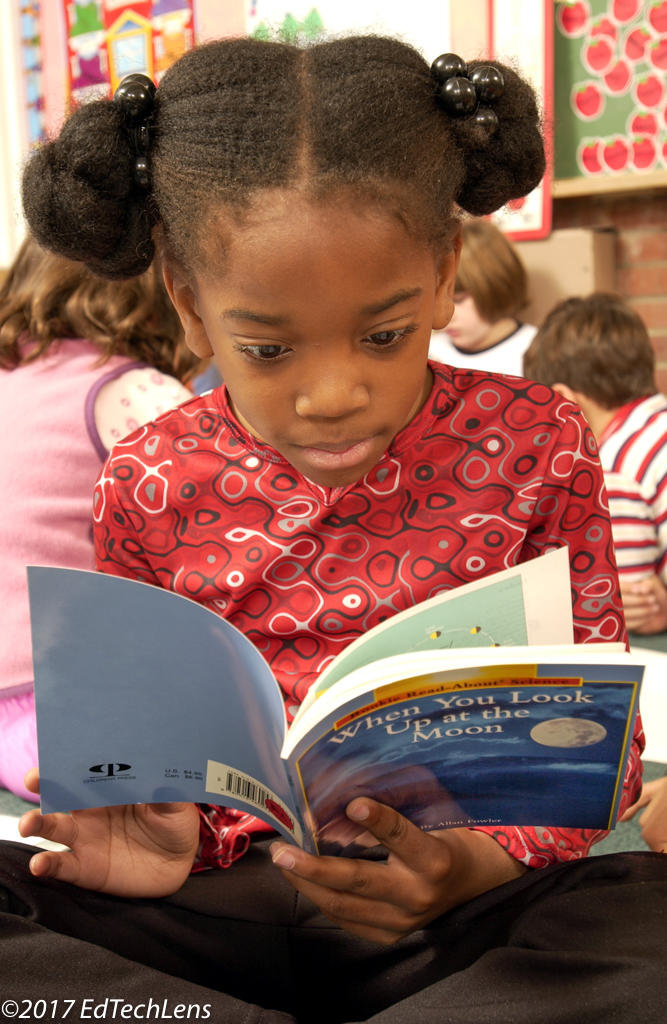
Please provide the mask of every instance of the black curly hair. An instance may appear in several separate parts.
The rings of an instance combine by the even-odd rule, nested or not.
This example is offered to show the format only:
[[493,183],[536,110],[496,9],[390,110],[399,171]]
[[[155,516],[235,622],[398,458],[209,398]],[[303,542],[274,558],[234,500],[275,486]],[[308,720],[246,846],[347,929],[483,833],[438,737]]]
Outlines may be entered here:
[[205,44],[187,53],[167,71],[157,90],[151,120],[151,187],[147,192],[132,178],[135,154],[121,105],[104,99],[81,106],[67,120],[59,136],[36,151],[23,172],[23,205],[31,230],[42,245],[90,267],[98,275],[123,278],[143,272],[152,262],[155,238],[185,270],[198,267],[211,251],[212,224],[223,209],[241,216],[258,189],[296,187],[315,200],[347,190],[352,196],[390,204],[411,231],[435,246],[450,243],[457,225],[457,206],[475,215],[485,215],[534,188],[545,170],[538,109],[532,89],[509,67],[501,65],[506,92],[494,105],[500,124],[492,135],[467,118],[456,119],[444,113],[436,101],[436,85],[426,61],[410,45],[381,36],[352,36],[302,47],[253,39],[228,39]]

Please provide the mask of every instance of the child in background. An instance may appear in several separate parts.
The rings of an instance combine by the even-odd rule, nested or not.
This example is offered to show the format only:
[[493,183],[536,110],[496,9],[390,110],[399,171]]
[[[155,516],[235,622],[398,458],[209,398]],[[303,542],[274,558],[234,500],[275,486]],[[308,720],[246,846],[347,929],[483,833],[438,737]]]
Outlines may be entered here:
[[642,809],[642,813],[639,819],[643,839],[652,850],[659,853],[667,854],[667,776],[644,784],[639,800],[625,811],[619,820],[626,821],[631,819]]
[[658,390],[655,380],[653,349],[643,320],[617,295],[596,292],[586,297],[573,297],[558,304],[545,319],[525,356],[525,376],[549,385],[580,406],[597,440],[607,491],[626,622],[629,630],[641,634],[653,634],[667,630],[667,400]]
[[536,327],[521,322],[520,313],[528,301],[526,271],[517,251],[499,228],[488,219],[463,221],[461,257],[455,283],[453,315],[445,331],[434,332],[429,351],[430,358],[453,366],[522,376],[523,355],[535,333]]
[[94,276],[84,265],[47,252],[31,238],[25,240],[0,288],[0,545],[3,571],[0,575],[0,605],[3,609],[3,628],[0,632],[0,785],[24,798],[34,800],[23,784],[24,775],[37,761],[26,564],[34,563],[93,569],[94,563],[90,509],[94,482],[110,447],[140,424],[193,396],[180,380],[197,362],[183,342],[181,327],[156,268],[133,280],[114,282]]
[[[98,569],[162,586],[198,600],[245,631],[266,658],[283,688],[289,713],[329,658],[374,623],[426,597],[559,546],[569,546],[576,639],[583,642],[625,637],[599,460],[580,413],[547,388],[520,380],[428,364],[430,334],[450,319],[459,243],[457,208],[482,215],[536,186],[545,166],[533,91],[509,68],[443,56],[431,68],[411,46],[369,35],[299,47],[256,40],[226,40],[193,49],[167,71],[156,92],[142,78],[123,83],[114,102],[98,101],[79,109],[27,166],[23,199],[30,224],[43,242],[115,277],[148,266],[158,245],[168,288],[195,354],[215,358],[225,385],[163,416],[114,448],[97,483],[94,517]],[[72,848],[67,854],[1,847],[0,878],[8,904],[1,955],[4,987],[16,999],[35,997],[24,965],[40,956],[40,998],[80,998],[178,1002],[220,1021],[514,1022],[543,1021],[631,1019],[639,990],[644,1022],[662,1019],[662,936],[655,910],[666,877],[662,859],[584,858],[599,833],[542,827],[452,829],[425,834],[389,807],[360,796],[346,808],[389,851],[385,862],[311,856],[283,842],[266,842],[256,823],[219,807],[155,804],[22,818],[21,834],[39,833]],[[623,807],[638,795],[639,723],[624,783]],[[197,700],[195,664],[182,699]]]

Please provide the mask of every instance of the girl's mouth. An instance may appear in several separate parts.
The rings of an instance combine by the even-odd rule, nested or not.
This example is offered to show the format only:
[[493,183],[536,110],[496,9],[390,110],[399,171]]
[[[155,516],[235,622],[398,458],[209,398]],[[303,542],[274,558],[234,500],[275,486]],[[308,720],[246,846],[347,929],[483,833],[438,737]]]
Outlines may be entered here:
[[356,442],[344,442],[334,445],[301,446],[301,452],[306,461],[315,467],[324,470],[344,469],[350,468],[363,462],[368,459],[372,452],[374,444],[374,438],[370,437]]

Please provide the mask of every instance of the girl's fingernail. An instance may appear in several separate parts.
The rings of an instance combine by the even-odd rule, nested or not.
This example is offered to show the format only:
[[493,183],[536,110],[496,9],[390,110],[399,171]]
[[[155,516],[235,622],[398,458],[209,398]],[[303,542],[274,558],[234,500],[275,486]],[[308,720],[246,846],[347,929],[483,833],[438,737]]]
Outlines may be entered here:
[[369,817],[370,811],[369,806],[361,802],[353,802],[349,807],[347,811],[348,817],[357,821],[364,821]]
[[288,847],[281,846],[271,847],[271,854],[273,863],[287,870],[292,870],[295,866],[296,862],[294,856]]

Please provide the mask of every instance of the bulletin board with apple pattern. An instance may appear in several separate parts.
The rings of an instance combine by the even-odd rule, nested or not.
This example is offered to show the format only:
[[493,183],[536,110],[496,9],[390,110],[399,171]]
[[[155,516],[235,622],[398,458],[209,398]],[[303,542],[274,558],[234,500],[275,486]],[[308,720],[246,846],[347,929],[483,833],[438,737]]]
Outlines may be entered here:
[[667,184],[667,0],[555,0],[554,61],[554,176],[557,180],[581,178],[591,191],[610,184],[609,176],[650,175],[653,184],[657,178]]

